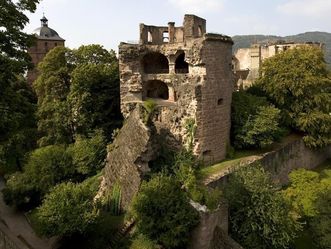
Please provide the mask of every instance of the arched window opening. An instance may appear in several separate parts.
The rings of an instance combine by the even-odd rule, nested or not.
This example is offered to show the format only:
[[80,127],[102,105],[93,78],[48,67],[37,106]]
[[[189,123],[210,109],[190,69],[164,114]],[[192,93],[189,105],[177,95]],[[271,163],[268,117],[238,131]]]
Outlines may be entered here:
[[150,98],[157,99],[168,100],[169,98],[169,91],[168,87],[164,82],[157,80],[152,80],[145,83],[144,86],[143,93],[144,91],[143,98],[143,99]]
[[164,33],[163,31],[163,41],[164,43],[168,43],[169,41],[169,34],[166,30]]
[[185,62],[185,54],[183,51],[177,58],[175,62],[175,72],[178,73],[188,73],[189,71],[189,67],[187,62]]
[[148,33],[148,43],[152,43],[153,41],[152,35],[150,31]]
[[169,73],[169,63],[167,57],[160,53],[156,52],[146,54],[143,58],[143,62],[144,72],[148,74],[156,74]]

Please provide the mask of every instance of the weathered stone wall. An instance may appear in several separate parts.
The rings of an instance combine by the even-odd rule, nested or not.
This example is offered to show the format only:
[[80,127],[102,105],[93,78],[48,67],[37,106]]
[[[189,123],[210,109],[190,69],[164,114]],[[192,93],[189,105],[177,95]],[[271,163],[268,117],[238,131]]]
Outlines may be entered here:
[[134,195],[138,192],[144,173],[149,172],[148,162],[154,158],[155,154],[155,150],[153,147],[153,132],[151,128],[146,126],[143,122],[143,112],[142,108],[136,108],[131,114],[120,131],[112,145],[110,146],[107,158],[104,175],[105,183],[105,189],[110,190],[116,182],[121,186],[122,198],[121,206],[125,209],[129,206]]
[[312,150],[305,146],[303,139],[298,139],[300,140],[295,141],[276,151],[271,152],[266,154],[264,157],[259,160],[265,169],[270,172],[274,181],[283,185],[288,183],[288,174],[292,171],[296,169],[302,168],[307,169],[312,169],[316,167],[322,163],[329,158],[331,158],[331,146],[320,150]]
[[231,69],[232,49],[232,41],[226,37],[218,35],[206,34],[201,53],[201,62],[205,65],[206,71],[203,81],[199,90],[196,94],[198,96],[197,103],[197,133],[196,137],[197,143],[197,154],[201,156],[206,163],[213,163],[221,160],[225,158],[226,151],[226,147],[229,142],[230,129],[231,123],[231,105],[234,82],[234,76]]
[[[308,148],[304,145],[303,139],[298,139],[294,141],[289,143],[283,147],[277,150],[273,151],[267,153],[262,156],[258,156],[251,160],[250,160],[243,164],[242,163],[237,167],[243,167],[248,166],[253,163],[257,163],[260,162],[263,167],[269,172],[270,172],[273,180],[276,184],[284,185],[288,183],[288,174],[292,171],[296,169],[302,168],[309,169],[313,169],[331,157],[331,146],[318,150],[312,150]],[[209,187],[213,187],[222,186],[227,183],[229,177],[236,167],[234,167],[225,174],[221,175],[213,180],[208,182],[207,184]]]

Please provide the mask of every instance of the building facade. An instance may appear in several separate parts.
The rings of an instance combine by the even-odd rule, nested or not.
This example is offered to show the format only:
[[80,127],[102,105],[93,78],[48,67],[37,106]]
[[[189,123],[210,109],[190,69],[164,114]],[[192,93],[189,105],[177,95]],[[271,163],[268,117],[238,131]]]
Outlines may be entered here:
[[[206,33],[206,20],[193,15],[185,15],[182,27],[176,27],[174,22],[169,22],[167,26],[155,26],[140,24],[140,37],[139,44],[123,43],[119,44],[119,53],[121,105],[122,114],[126,117],[132,112],[137,104],[149,99],[153,100],[158,106],[158,111],[154,121],[159,130],[165,130],[175,146],[176,142],[180,145],[191,143],[195,154],[208,163],[214,163],[225,158],[227,144],[229,143],[231,102],[234,82],[234,76],[231,68],[233,40],[229,37],[224,35]],[[189,127],[194,127],[194,131],[189,131]]]
[[38,64],[45,56],[50,50],[57,46],[65,46],[65,40],[59,36],[57,32],[49,27],[48,26],[48,21],[47,19],[44,15],[41,20],[40,18],[41,23],[41,27],[38,28],[33,31],[37,39],[35,45],[29,48],[28,51],[32,59],[32,63],[34,64],[34,69],[30,70],[27,75],[28,83],[32,85],[32,84],[35,80],[37,77],[37,66]]
[[255,80],[259,77],[259,71],[263,61],[268,58],[272,57],[279,53],[286,51],[286,50],[306,46],[311,46],[316,47],[323,48],[324,44],[317,42],[310,42],[300,43],[281,41],[277,41],[277,42],[265,44],[252,44],[250,48],[241,48],[236,51],[233,60],[233,67],[236,75],[237,87],[241,87],[246,88],[252,85]]

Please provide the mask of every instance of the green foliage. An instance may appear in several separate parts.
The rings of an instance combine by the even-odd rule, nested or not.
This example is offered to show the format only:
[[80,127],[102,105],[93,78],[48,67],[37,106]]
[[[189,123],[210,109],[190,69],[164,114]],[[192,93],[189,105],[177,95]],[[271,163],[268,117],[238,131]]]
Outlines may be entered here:
[[35,99],[31,90],[23,78],[23,74],[32,66],[30,57],[26,50],[36,41],[34,35],[29,35],[23,32],[24,27],[29,21],[26,15],[30,12],[34,12],[39,0],[19,0],[17,1],[0,1],[0,7],[1,11],[0,16],[0,86],[0,174],[6,174],[11,173],[17,170],[21,169],[25,154],[35,146],[36,128],[34,116],[35,108]]
[[190,118],[192,119],[187,119],[185,122],[185,126],[188,145],[188,150],[192,150],[193,149],[194,139],[196,131],[197,126],[194,119]]
[[282,192],[284,196],[293,207],[296,212],[297,212],[298,216],[303,216],[312,217],[317,214],[315,203],[318,197],[318,195],[321,191],[323,186],[320,183],[319,175],[317,172],[309,171],[304,169],[300,169],[294,171],[289,174],[290,185],[287,189]]
[[244,91],[241,91],[233,93],[232,110],[232,122],[231,135],[233,143],[236,148],[263,148],[271,144],[278,139],[279,139],[282,134],[282,130],[279,125],[280,117],[280,111],[269,104],[265,97],[258,97]]
[[111,191],[110,206],[110,210],[112,214],[117,216],[120,215],[121,211],[121,186],[116,182],[113,186]]
[[71,69],[67,63],[67,57],[69,49],[59,46],[51,50],[38,65],[38,68],[40,73],[37,79],[34,83],[34,88],[38,97],[38,109],[37,113],[38,123],[38,129],[41,133],[42,136],[38,142],[40,146],[44,146],[54,144],[73,143],[74,131],[70,118],[70,107],[66,100],[68,94],[70,90],[70,78],[69,74]]
[[131,245],[129,249],[155,249],[159,248],[156,244],[147,237],[141,234],[134,238]]
[[7,205],[11,205],[18,209],[23,210],[28,210],[40,204],[40,192],[33,185],[31,181],[24,173],[16,172],[10,176],[6,183],[6,187],[2,191],[4,200]]
[[78,135],[88,136],[92,132],[97,129],[102,129],[107,138],[111,136],[112,130],[120,126],[122,118],[120,113],[119,100],[119,86],[118,63],[117,59],[113,51],[108,51],[97,45],[81,46],[78,50],[72,50],[61,47],[56,47],[50,51],[39,65],[40,74],[34,85],[38,98],[38,127],[43,137],[38,141],[41,146],[52,144],[72,143]]
[[149,238],[167,248],[183,248],[188,241],[191,229],[198,223],[198,214],[189,203],[189,201],[185,193],[181,189],[181,185],[175,178],[168,176],[157,175],[148,182],[143,182],[140,191],[135,198],[132,204],[132,211],[137,223],[138,230]]
[[54,236],[68,236],[77,233],[84,233],[91,224],[95,223],[98,216],[98,212],[94,205],[93,199],[97,189],[92,188],[90,183],[85,183],[76,184],[69,182],[67,183],[63,183],[58,185],[48,194],[43,202],[42,206],[37,209],[37,217],[40,224],[42,234],[49,237]]
[[275,105],[282,110],[284,116],[287,124],[289,124],[294,128],[306,133],[305,141],[308,146],[313,148],[326,146],[331,143],[331,115],[331,82],[323,56],[323,52],[319,48],[305,47],[300,48],[291,49],[279,54],[264,61],[261,71],[262,76],[257,82],[257,86],[261,88]]
[[9,177],[7,185],[4,191],[6,197],[5,201],[9,204],[13,205],[17,207],[32,206],[40,201],[44,195],[48,193],[53,186],[66,180],[72,179],[75,174],[75,169],[73,165],[71,155],[66,150],[65,146],[53,145],[37,149],[31,153],[27,163],[24,168],[23,173],[14,174]]
[[237,147],[250,148],[264,148],[270,145],[281,137],[282,130],[279,126],[280,116],[280,110],[271,106],[262,107],[258,107],[256,115],[250,116],[240,131],[235,138],[235,143]]
[[70,145],[69,149],[69,153],[70,153],[73,159],[73,163],[75,167],[77,172],[83,175],[90,176],[95,174],[103,168],[105,160],[106,154],[106,139],[103,135],[101,131],[97,131],[99,132],[93,133],[91,138],[84,138],[80,136],[76,138],[75,144]]
[[[118,127],[120,123],[115,121],[121,121],[119,109],[119,86],[118,65],[116,57],[111,57],[109,52],[104,49],[100,53],[104,54],[108,53],[110,61],[106,64],[101,64],[101,62],[95,63],[93,62],[99,58],[92,58],[93,63],[78,64],[71,74],[71,82],[70,93],[68,96],[68,102],[71,108],[72,112],[73,126],[74,124],[77,133],[86,135],[95,129],[102,129],[108,137],[110,137],[112,130]],[[92,48],[96,45],[91,45],[91,53],[93,52]],[[85,45],[84,50],[89,49]],[[95,53],[97,54],[98,49]]]
[[331,170],[326,169],[319,174],[319,173],[303,169],[292,171],[289,176],[290,180],[290,186],[281,192],[292,206],[297,216],[301,218],[301,221],[307,224],[306,228],[312,236],[312,239],[317,248],[326,249],[331,248],[331,219],[330,215],[331,209]]
[[275,248],[289,248],[290,243],[292,242],[299,227],[298,222],[292,217],[291,210],[289,206],[282,196],[272,184],[269,175],[259,166],[249,166],[236,171],[230,178],[225,190],[225,197],[228,199],[230,208],[230,228],[232,236],[245,248],[268,249]]
[[[11,87],[6,90],[4,98],[0,100],[0,175],[9,174],[21,169],[27,152],[31,151],[36,146],[37,130],[35,116],[34,114],[36,110],[36,99],[32,89],[28,86],[26,81],[21,77],[11,84]],[[5,101],[2,106],[2,100]]]
[[310,222],[310,226],[313,233],[315,243],[318,245],[318,248],[325,249],[330,249],[331,247],[331,216],[330,218],[331,210],[331,185],[329,185],[329,187],[326,191],[321,193],[318,197],[316,204],[315,202],[316,208],[317,213],[318,211],[318,215],[311,218]]
[[145,109],[146,113],[144,113],[144,117],[142,118],[145,120],[143,120],[145,124],[147,124],[152,116],[154,112],[155,111],[157,106],[156,102],[152,99],[148,99],[143,102],[144,111]]

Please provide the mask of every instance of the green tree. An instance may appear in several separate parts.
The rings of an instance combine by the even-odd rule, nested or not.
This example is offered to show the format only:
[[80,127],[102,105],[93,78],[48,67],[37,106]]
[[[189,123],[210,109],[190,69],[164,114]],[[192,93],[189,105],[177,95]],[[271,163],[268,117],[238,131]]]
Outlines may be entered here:
[[22,80],[22,76],[26,70],[32,66],[30,57],[26,51],[34,42],[34,36],[26,34],[22,30],[28,22],[26,12],[34,12],[37,4],[40,0],[25,0],[11,1],[5,0],[0,2],[1,13],[0,14],[0,110],[0,166],[2,175],[20,168],[24,154],[33,147],[34,141],[33,137],[34,129],[34,97],[31,98],[31,91],[29,91],[26,81]]
[[300,227],[298,223],[292,215],[290,207],[282,196],[273,185],[269,175],[259,166],[248,166],[233,173],[230,178],[225,190],[225,196],[229,202],[230,210],[230,231],[232,236],[245,248],[267,249],[276,248],[274,249],[288,248],[295,236],[297,231]]
[[232,110],[232,120],[231,135],[233,144],[237,148],[263,148],[271,144],[283,135],[283,131],[280,127],[280,110],[274,107],[267,101],[265,97],[259,97],[243,91],[233,93]]
[[282,110],[284,119],[286,123],[297,129],[306,133],[304,139],[307,145],[311,147],[322,147],[331,143],[331,81],[328,75],[328,71],[323,57],[323,53],[319,48],[306,47],[291,49],[265,60],[262,66],[260,79],[257,82],[257,86],[261,88],[275,105]]
[[50,190],[53,187],[57,184],[70,179],[74,179],[76,171],[72,163],[72,158],[64,146],[60,145],[53,145],[40,148],[32,152],[26,165],[25,165],[22,173],[11,175],[8,180],[8,183],[4,191],[6,197],[4,201],[17,207],[22,206],[22,201],[25,206],[31,206],[38,203]]
[[98,217],[98,211],[94,204],[93,199],[98,189],[93,186],[91,187],[90,181],[76,184],[70,182],[57,185],[45,198],[42,205],[37,210],[37,218],[40,225],[42,234],[49,237],[54,236],[69,236],[76,233],[82,233],[86,232],[89,226],[95,223]]
[[181,185],[175,178],[167,176],[157,175],[148,182],[143,182],[140,191],[137,195],[132,204],[132,211],[137,223],[138,231],[157,243],[162,245],[166,248],[183,248],[189,239],[190,232],[197,223],[198,221],[198,212],[189,204],[189,200],[185,192],[181,190]]
[[91,45],[87,46],[82,46],[77,50],[72,50],[61,47],[56,47],[48,53],[38,67],[40,74],[34,85],[38,98],[38,127],[43,137],[38,141],[41,146],[52,144],[72,143],[78,135],[89,136],[95,129],[102,129],[107,137],[111,137],[111,134],[114,129],[120,126],[122,118],[120,113],[119,96],[119,88],[118,61],[113,51],[108,51],[98,45]]
[[76,137],[77,138],[74,144],[70,145],[69,149],[69,153],[70,153],[73,159],[73,164],[77,172],[81,174],[86,176],[90,176],[96,174],[98,170],[100,170],[103,168],[107,152],[106,151],[106,139],[100,131],[93,134],[91,138]]
[[67,96],[70,90],[70,76],[71,68],[67,61],[69,50],[63,47],[54,47],[37,66],[40,73],[37,79],[34,83],[34,88],[38,97],[38,109],[37,113],[38,119],[38,128],[42,136],[38,142],[40,146],[44,146],[54,144],[73,143],[74,130],[71,122],[70,107],[67,102]]

